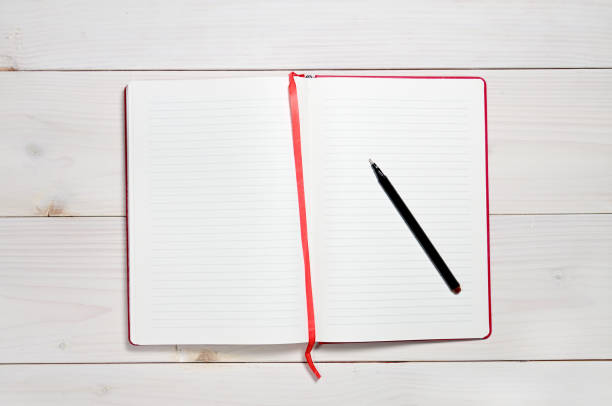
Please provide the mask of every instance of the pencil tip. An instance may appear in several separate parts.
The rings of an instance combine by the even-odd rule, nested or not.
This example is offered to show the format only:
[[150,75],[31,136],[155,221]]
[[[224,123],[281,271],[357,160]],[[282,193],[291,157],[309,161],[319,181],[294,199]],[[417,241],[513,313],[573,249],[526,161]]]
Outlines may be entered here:
[[373,165],[375,163],[371,160],[373,159],[369,159],[370,166],[371,165]]
[[461,288],[462,287],[458,286],[451,291],[455,294],[459,294],[461,292]]

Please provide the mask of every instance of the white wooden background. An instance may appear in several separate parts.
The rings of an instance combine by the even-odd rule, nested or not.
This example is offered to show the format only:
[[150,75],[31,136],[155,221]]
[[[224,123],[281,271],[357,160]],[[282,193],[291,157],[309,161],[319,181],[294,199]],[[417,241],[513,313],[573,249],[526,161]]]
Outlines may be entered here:
[[[612,71],[612,1],[387,1],[180,1],[108,0],[99,2],[0,0],[0,404],[7,405],[241,404],[544,404],[608,403],[612,402]],[[130,347],[126,331],[122,89],[131,78],[194,78],[280,74],[289,69],[362,73],[482,75],[488,81],[491,202],[493,336],[487,341],[440,343],[396,343],[320,346],[314,354],[324,378],[315,384],[301,362],[302,346]]]

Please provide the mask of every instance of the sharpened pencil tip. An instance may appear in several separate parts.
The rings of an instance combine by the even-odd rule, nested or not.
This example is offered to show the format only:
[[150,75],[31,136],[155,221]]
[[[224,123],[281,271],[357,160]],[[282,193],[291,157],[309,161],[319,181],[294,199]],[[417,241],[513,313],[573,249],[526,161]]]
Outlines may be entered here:
[[374,165],[374,161],[373,163],[372,159],[369,159],[369,161],[370,165]]

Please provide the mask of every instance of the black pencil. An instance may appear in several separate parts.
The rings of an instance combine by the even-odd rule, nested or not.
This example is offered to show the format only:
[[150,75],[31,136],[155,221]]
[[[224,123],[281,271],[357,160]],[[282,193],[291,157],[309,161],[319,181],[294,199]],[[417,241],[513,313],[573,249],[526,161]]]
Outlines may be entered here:
[[369,161],[379,183],[417,240],[424,251],[438,271],[442,278],[453,293],[458,294],[461,290],[460,285],[440,255],[423,230],[401,198],[391,183],[378,166],[370,159]]

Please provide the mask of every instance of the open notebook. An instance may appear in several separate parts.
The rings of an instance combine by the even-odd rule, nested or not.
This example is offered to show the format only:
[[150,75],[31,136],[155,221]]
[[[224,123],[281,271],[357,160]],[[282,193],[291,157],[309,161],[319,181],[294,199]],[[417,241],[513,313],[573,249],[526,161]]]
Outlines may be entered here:
[[[126,91],[126,136],[130,341],[135,344],[269,344],[309,342],[309,326],[316,326],[317,342],[349,342],[472,338],[485,338],[490,333],[485,82],[479,78],[295,77],[297,89],[301,151],[294,144],[287,76],[183,81],[130,81]],[[451,293],[378,184],[367,159],[372,158],[381,166],[463,287],[459,296]],[[296,158],[302,159],[305,218],[300,218]],[[305,274],[302,220],[306,220],[312,289]],[[311,291],[313,310],[306,303]]]

